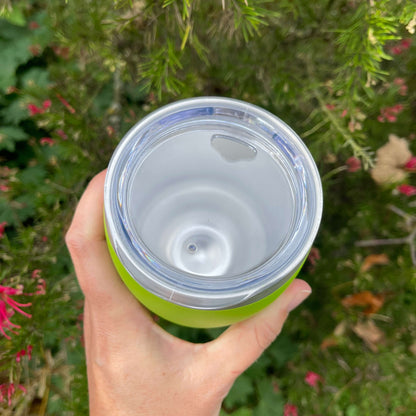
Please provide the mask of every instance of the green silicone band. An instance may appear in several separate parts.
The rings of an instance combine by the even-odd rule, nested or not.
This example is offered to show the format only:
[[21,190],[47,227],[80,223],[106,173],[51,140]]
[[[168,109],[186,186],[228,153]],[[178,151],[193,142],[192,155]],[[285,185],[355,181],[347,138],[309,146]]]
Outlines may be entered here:
[[135,281],[124,267],[118,258],[109,238],[106,227],[105,228],[105,233],[110,254],[113,262],[120,276],[133,295],[147,308],[159,316],[171,322],[184,326],[200,328],[209,328],[226,326],[245,319],[256,313],[271,303],[285,290],[298,274],[303,264],[299,268],[290,279],[274,292],[260,300],[250,304],[230,309],[220,310],[203,310],[187,308],[170,302],[158,297],[145,289]]

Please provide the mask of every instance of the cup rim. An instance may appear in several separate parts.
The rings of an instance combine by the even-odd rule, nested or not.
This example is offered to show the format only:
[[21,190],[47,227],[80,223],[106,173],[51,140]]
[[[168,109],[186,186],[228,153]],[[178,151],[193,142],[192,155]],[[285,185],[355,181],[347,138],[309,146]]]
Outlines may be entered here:
[[[301,139],[288,125],[275,115],[255,105],[235,99],[220,97],[196,97],[178,101],[164,106],[146,116],[132,127],[121,140],[110,161],[105,182],[104,203],[105,219],[110,241],[120,261],[136,282],[152,293],[166,300],[187,307],[199,309],[225,309],[251,303],[270,294],[285,283],[301,266],[307,256],[318,231],[322,215],[323,205],[322,187],[317,167],[308,149]],[[155,131],[155,127],[173,119],[172,125],[181,124],[173,116],[197,109],[204,110],[206,118],[222,117],[220,112],[226,109],[238,115],[232,122],[246,123],[260,131],[264,132],[264,136],[271,145],[284,148],[302,183],[304,195],[299,223],[296,231],[303,240],[292,247],[292,251],[285,264],[276,264],[278,252],[265,262],[252,270],[233,276],[226,276],[218,285],[218,275],[215,279],[217,283],[215,287],[205,284],[213,279],[208,276],[199,276],[179,270],[158,260],[136,240],[128,228],[128,223],[122,211],[119,192],[127,180],[123,175],[128,158],[133,146],[140,152],[152,140],[151,133]],[[196,284],[188,284],[193,278]]]

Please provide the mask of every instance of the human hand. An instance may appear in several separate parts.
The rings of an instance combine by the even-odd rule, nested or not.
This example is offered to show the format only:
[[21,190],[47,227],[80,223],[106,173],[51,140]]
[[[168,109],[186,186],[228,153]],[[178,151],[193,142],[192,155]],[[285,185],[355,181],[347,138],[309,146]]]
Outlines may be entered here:
[[300,304],[311,292],[309,284],[297,278],[277,300],[254,316],[231,326],[216,339],[204,344],[194,344],[172,336],[155,323],[150,314],[129,291],[117,274],[108,252],[103,225],[103,192],[105,171],[97,175],[88,186],[78,205],[66,239],[80,285],[85,297],[84,316],[84,336],[86,355],[90,411],[91,416],[109,415],[114,416],[211,416],[219,414],[221,404],[237,377],[254,362],[278,335],[290,311]]

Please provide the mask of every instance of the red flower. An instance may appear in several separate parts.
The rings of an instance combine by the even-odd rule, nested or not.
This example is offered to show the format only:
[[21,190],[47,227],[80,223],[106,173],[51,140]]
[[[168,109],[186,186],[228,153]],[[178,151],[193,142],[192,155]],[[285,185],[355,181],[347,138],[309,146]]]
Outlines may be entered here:
[[395,78],[393,82],[398,88],[398,90],[399,94],[403,96],[407,95],[408,89],[407,85],[405,84],[405,80],[402,78]]
[[34,269],[32,272],[31,276],[33,279],[37,279],[40,278],[41,273],[41,269]]
[[44,99],[42,106],[44,110],[46,110],[51,107],[52,102],[51,101],[50,99],[46,99],[45,101]]
[[326,104],[326,108],[331,111],[335,109],[337,107],[333,104]]
[[341,114],[341,117],[344,118],[347,114],[348,113],[347,109],[344,109]]
[[40,27],[38,23],[35,21],[31,21],[29,24],[29,29],[34,30]]
[[68,137],[65,132],[61,129],[57,129],[59,130],[56,130],[56,134],[59,136],[64,140],[66,140]]
[[40,139],[40,144],[43,146],[47,145],[51,146],[55,143],[54,139],[53,139],[49,137],[44,137]]
[[404,38],[406,39],[402,39],[400,43],[401,48],[404,50],[408,49],[411,45],[412,41],[410,38]]
[[396,104],[395,106],[382,108],[380,111],[380,115],[377,117],[378,121],[383,122],[387,121],[390,122],[395,122],[397,119],[396,115],[400,113],[403,109],[404,108],[402,104]]
[[43,109],[38,107],[34,104],[31,104],[31,103],[27,105],[28,111],[29,109],[30,116],[33,116],[37,114],[41,114],[45,111]]
[[[2,383],[4,384],[0,384],[0,403],[4,402],[4,401],[7,395],[7,400],[8,406],[11,406],[12,402],[12,398],[15,392],[16,388],[14,384],[12,383]],[[19,388],[25,395],[27,392],[26,388],[22,385],[21,384],[17,385],[18,390]]]
[[11,322],[9,318],[14,315],[15,311],[29,318],[32,316],[21,309],[21,308],[31,306],[31,303],[22,304],[18,302],[11,298],[11,296],[18,295],[22,295],[22,290],[0,285],[0,331],[6,338],[10,339],[10,337],[6,334],[5,329],[9,329],[11,332],[15,332],[10,328],[20,328],[20,326],[16,325]]
[[298,413],[297,408],[295,405],[288,403],[284,405],[284,416],[298,416]]
[[399,46],[395,46],[391,48],[391,52],[395,55],[398,55],[402,53],[403,51],[401,47]]
[[404,165],[405,170],[413,172],[416,172],[416,157],[414,156],[412,156],[410,160]]
[[398,186],[397,189],[400,193],[405,195],[408,196],[412,196],[416,195],[416,187],[411,185],[405,184]]
[[21,357],[26,356],[27,354],[29,361],[32,357],[32,352],[33,348],[32,345],[28,345],[27,348],[28,349],[23,349],[19,351],[16,355],[16,361],[19,362],[21,361]]
[[38,280],[37,289],[35,293],[37,295],[44,295],[46,292],[46,283],[44,279],[40,279]]
[[9,191],[10,189],[10,187],[4,184],[0,184],[0,191],[5,192]]
[[318,388],[318,384],[319,382],[323,382],[323,378],[318,374],[314,372],[310,371],[306,373],[304,380],[307,384],[316,389]]
[[30,361],[32,357],[32,354],[33,346],[29,344],[27,347],[27,354]]
[[402,53],[410,47],[412,42],[410,38],[404,38],[406,39],[402,39],[399,44],[396,45],[391,48],[391,52],[396,55],[398,55]]
[[25,356],[26,354],[26,350],[24,349],[20,350],[16,355],[16,362],[20,362],[21,361],[21,357]]
[[75,113],[76,111],[68,102],[68,101],[63,98],[60,94],[56,94],[57,97],[61,102],[68,110],[71,114]]
[[3,238],[5,231],[5,227],[6,227],[8,223],[4,221],[0,223],[0,239]]
[[355,172],[361,169],[361,162],[358,158],[354,157],[351,157],[347,159],[346,163],[348,172]]

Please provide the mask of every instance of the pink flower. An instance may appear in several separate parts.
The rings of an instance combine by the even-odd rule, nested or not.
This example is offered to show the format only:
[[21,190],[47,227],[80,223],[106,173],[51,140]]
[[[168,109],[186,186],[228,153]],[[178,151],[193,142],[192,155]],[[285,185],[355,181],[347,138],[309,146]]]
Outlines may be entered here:
[[46,110],[50,108],[52,103],[51,104],[51,100],[49,99],[45,100],[44,99],[42,106],[43,110]]
[[412,196],[416,195],[416,187],[411,185],[405,184],[398,186],[397,189],[400,193],[405,195],[408,196]]
[[2,184],[0,186],[0,191],[5,192],[9,191],[10,189],[10,187],[8,185]]
[[412,41],[410,38],[404,38],[406,39],[402,39],[400,43],[401,48],[404,50],[408,49],[411,45]]
[[41,240],[43,241],[41,242],[47,242],[48,241],[48,237],[46,236],[42,236]]
[[56,130],[56,134],[59,136],[64,140],[66,140],[68,137],[65,132],[61,129],[57,129],[59,130]]
[[68,102],[68,101],[63,98],[60,94],[56,94],[57,97],[61,102],[68,110],[71,114],[75,113],[76,111]]
[[40,279],[38,280],[37,289],[35,293],[37,295],[44,295],[46,292],[46,283],[44,279]]
[[347,115],[348,111],[345,109],[344,109],[341,114],[342,119],[343,118]]
[[404,165],[405,170],[413,172],[416,172],[416,157],[414,156],[412,156],[410,160]]
[[358,158],[354,157],[351,157],[347,159],[346,163],[348,172],[355,172],[361,169],[361,162]]
[[35,104],[30,103],[27,105],[28,111],[29,109],[30,116],[33,116],[37,114],[41,114],[45,111],[43,109],[36,106]]
[[0,239],[3,238],[5,232],[5,228],[8,224],[9,223],[5,222],[5,221],[0,223]]
[[395,46],[391,48],[391,52],[395,55],[398,55],[402,53],[403,51],[401,47],[399,46]]
[[326,108],[331,111],[335,109],[337,107],[333,104],[326,104]]
[[32,352],[33,348],[32,345],[28,345],[27,348],[28,349],[23,349],[19,351],[16,355],[16,361],[19,362],[21,361],[21,357],[26,356],[27,354],[29,361],[32,357]]
[[288,403],[284,405],[284,416],[298,416],[298,410],[296,406],[292,404]]
[[[0,403],[4,402],[4,401],[7,395],[7,400],[8,406],[11,406],[12,402],[12,398],[16,390],[15,384],[11,383],[2,383],[4,384],[0,384]],[[25,395],[27,392],[26,388],[22,385],[21,384],[17,385],[18,390],[19,388]]]
[[47,146],[52,146],[55,142],[55,140],[49,137],[44,137],[40,139],[40,143],[42,146],[49,145]]
[[18,302],[14,300],[11,296],[23,294],[21,288],[17,289],[5,286],[0,285],[0,331],[6,338],[10,339],[10,336],[6,335],[5,329],[9,329],[11,332],[15,332],[10,328],[20,328],[20,326],[16,325],[11,322],[9,318],[14,315],[15,311],[31,319],[31,315],[21,309],[22,307],[26,307],[31,306],[31,303],[27,303],[23,304]]
[[16,362],[20,362],[21,361],[21,357],[25,356],[26,354],[26,350],[24,349],[20,350],[16,355]]
[[318,388],[318,384],[319,382],[323,382],[323,378],[318,374],[314,372],[310,371],[306,373],[304,380],[307,384],[316,389]]
[[32,279],[36,279],[40,278],[41,273],[41,269],[34,269],[32,272],[31,277]]
[[32,356],[32,354],[33,346],[29,344],[27,347],[27,351],[28,359],[31,360]]
[[397,119],[396,115],[400,113],[404,108],[402,104],[396,104],[395,106],[382,108],[380,111],[380,115],[376,119],[380,122],[384,122],[386,121],[391,122],[395,122]]
[[406,50],[411,46],[412,40],[409,38],[404,38],[406,39],[402,39],[399,44],[396,45],[391,48],[391,52],[396,55],[398,55],[402,53]]
[[405,85],[405,80],[402,78],[395,78],[393,82],[398,88],[398,90],[399,94],[403,96],[407,95],[408,88],[406,84]]

